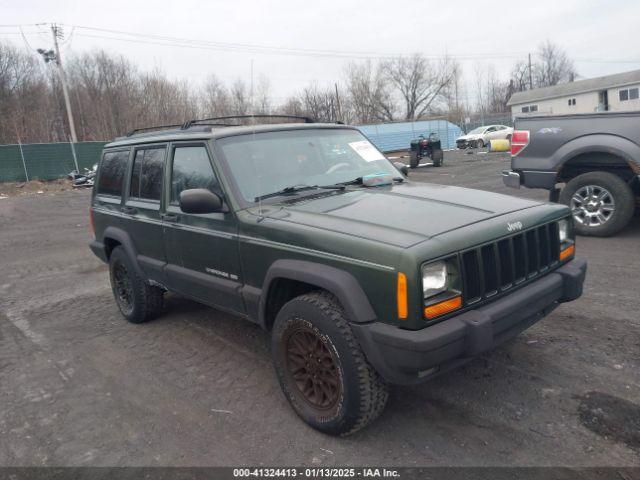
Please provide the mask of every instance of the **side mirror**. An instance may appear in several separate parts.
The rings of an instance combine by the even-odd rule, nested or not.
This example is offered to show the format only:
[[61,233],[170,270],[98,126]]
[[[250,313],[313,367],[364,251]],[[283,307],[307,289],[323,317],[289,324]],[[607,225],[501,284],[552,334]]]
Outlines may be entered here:
[[180,208],[184,213],[199,214],[213,213],[222,211],[223,203],[222,198],[218,195],[206,189],[190,189],[181,191],[179,198],[179,204]]
[[401,162],[393,162],[394,166],[402,173],[406,176],[410,175],[409,174],[409,167],[405,164]]

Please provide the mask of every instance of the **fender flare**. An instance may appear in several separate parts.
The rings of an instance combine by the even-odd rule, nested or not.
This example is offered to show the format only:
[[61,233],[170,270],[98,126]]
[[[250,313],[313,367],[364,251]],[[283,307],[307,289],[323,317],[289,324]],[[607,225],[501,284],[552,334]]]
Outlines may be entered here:
[[102,237],[104,243],[104,239],[110,239],[118,241],[124,249],[127,255],[134,266],[138,275],[142,278],[146,278],[137,260],[137,250],[129,234],[123,230],[113,226],[108,226],[105,230]]
[[375,321],[377,317],[366,295],[357,280],[349,273],[340,269],[322,264],[306,261],[282,259],[274,262],[268,270],[263,283],[262,293],[259,304],[259,322],[262,327],[266,328],[266,309],[269,290],[272,285],[273,281],[280,278],[299,281],[314,285],[326,290],[336,296],[345,310],[350,321],[357,323],[366,323]]
[[567,162],[580,154],[589,153],[605,153],[619,157],[626,162],[634,173],[640,174],[640,146],[623,137],[609,134],[592,134],[579,137],[568,142],[560,147],[553,155],[552,160],[552,164],[556,165],[555,170],[559,174]]

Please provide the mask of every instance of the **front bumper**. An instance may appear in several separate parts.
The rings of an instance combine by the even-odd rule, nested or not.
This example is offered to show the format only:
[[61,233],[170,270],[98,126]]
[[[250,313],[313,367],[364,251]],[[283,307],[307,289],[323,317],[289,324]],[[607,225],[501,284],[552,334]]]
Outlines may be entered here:
[[574,259],[560,268],[498,300],[418,331],[405,330],[379,322],[352,325],[367,358],[378,372],[389,382],[397,384],[415,384],[460,365],[514,337],[550,313],[561,303],[574,300],[581,296],[587,267],[586,261]]

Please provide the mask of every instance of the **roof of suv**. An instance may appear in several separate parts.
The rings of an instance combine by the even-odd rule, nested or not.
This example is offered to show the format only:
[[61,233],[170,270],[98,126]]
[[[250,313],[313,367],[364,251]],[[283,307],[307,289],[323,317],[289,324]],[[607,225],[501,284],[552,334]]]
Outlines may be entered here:
[[195,124],[187,128],[176,128],[165,130],[154,131],[116,138],[113,142],[106,144],[104,148],[108,148],[155,142],[172,141],[172,140],[207,139],[263,132],[308,129],[354,129],[354,127],[341,124],[327,123],[283,123],[277,124],[243,125],[239,126],[207,125]]

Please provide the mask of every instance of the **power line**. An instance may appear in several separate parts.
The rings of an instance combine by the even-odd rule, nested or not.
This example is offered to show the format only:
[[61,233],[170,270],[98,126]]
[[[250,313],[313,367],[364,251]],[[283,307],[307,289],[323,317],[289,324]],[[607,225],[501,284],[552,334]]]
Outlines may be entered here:
[[22,36],[23,41],[24,39],[25,44],[29,50],[34,50],[30,44],[29,43],[22,29],[22,27],[18,27],[20,28],[20,32]]
[[[406,57],[408,54],[389,53],[366,51],[350,51],[328,50],[295,48],[276,46],[212,41],[143,33],[78,25],[66,25],[72,28],[72,32],[66,43],[69,43],[76,29],[86,30],[92,32],[101,32],[102,34],[76,32],[77,36],[126,42],[183,48],[222,51],[243,52],[255,54],[259,54],[312,57],[317,58],[358,59],[388,59],[396,57]],[[433,55],[424,55],[429,59],[439,59],[448,58],[460,60],[486,60],[519,59],[526,56],[526,52],[507,52],[503,53],[477,53]],[[635,64],[640,63],[640,59],[606,59],[582,58],[578,57],[573,60],[577,63],[626,64]],[[30,35],[40,34],[42,32],[23,32],[22,27],[42,27],[43,23],[23,24],[0,25],[5,28],[19,28],[21,32],[0,32],[0,35]]]
[[[163,45],[205,48],[205,47],[224,50],[244,50],[254,53],[280,53],[286,55],[311,56],[320,56],[342,58],[388,58],[408,55],[407,54],[374,52],[370,51],[349,51],[327,50],[294,48],[253,44],[222,42],[192,39],[134,32],[77,25],[69,25],[80,29],[110,34],[99,36],[94,34],[94,38],[102,38],[133,42],[137,40],[121,36],[146,39],[141,43],[151,43]],[[453,55],[429,55],[425,57],[434,59],[443,58],[480,59],[485,58],[489,59],[504,58],[517,58],[523,53],[513,52],[499,54],[495,53],[480,53]],[[90,36],[90,34],[77,34],[85,36]],[[116,37],[111,34],[121,35]]]

